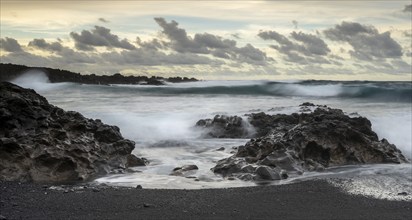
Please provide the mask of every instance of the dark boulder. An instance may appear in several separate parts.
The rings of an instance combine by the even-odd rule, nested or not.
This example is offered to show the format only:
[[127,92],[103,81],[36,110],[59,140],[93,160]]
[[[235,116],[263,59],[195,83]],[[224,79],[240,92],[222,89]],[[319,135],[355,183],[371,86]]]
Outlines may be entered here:
[[145,158],[140,158],[132,154],[131,154],[127,156],[127,165],[128,167],[141,166],[145,166],[149,164],[149,161]]
[[195,165],[185,165],[181,167],[175,167],[170,175],[177,176],[185,176],[185,177],[195,174],[198,169],[199,168]]
[[216,115],[213,119],[201,119],[196,123],[196,127],[203,129],[203,137],[208,138],[239,138],[252,137],[254,134],[254,130],[247,121],[244,121],[241,117],[235,116]]
[[24,89],[11,83],[1,82],[0,88],[0,180],[33,181],[55,182],[84,180],[116,170],[124,170],[127,166],[145,165],[131,154],[134,147],[134,142],[123,138],[118,127],[104,124],[99,120],[87,119],[77,112],[63,110],[48,103],[46,99],[30,89]]
[[271,129],[265,135],[252,139],[243,146],[239,147],[237,152],[233,156],[220,160],[212,170],[216,173],[226,176],[235,176],[241,179],[268,180],[274,180],[300,174],[306,171],[318,171],[329,167],[355,164],[378,163],[400,163],[408,161],[397,148],[385,139],[379,140],[375,132],[371,128],[371,122],[363,117],[352,118],[344,114],[342,110],[319,106],[315,110],[309,113],[286,115],[268,115],[264,113],[252,114],[251,124],[258,122],[258,126]]

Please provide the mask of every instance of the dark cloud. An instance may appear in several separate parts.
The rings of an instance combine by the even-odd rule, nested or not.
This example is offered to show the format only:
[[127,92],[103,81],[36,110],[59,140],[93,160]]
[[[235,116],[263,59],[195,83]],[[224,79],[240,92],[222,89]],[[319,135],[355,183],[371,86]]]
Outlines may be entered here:
[[70,48],[64,46],[59,42],[50,42],[52,43],[47,42],[43,39],[34,39],[28,43],[28,46],[47,51],[51,52],[59,56],[57,57],[50,57],[50,62],[54,62],[59,63],[63,65],[79,63],[94,63],[98,60],[100,60],[96,57],[91,58],[93,57],[82,52],[76,51]]
[[165,48],[164,42],[161,41],[155,38],[149,41],[144,41],[144,42],[138,37],[136,37],[136,44],[140,46],[140,48],[143,48],[149,50],[156,50]]
[[271,58],[268,58],[265,53],[251,45],[252,44],[247,44],[246,46],[239,48],[236,49],[236,53],[238,54],[238,59],[245,62],[252,64],[260,65],[264,65],[266,61],[275,61]]
[[222,49],[216,49],[212,51],[211,54],[216,57],[226,59],[231,59],[231,57],[227,51]]
[[296,41],[300,41],[304,44],[302,45],[304,49],[301,49],[301,52],[308,56],[315,55],[327,55],[330,51],[330,50],[327,45],[323,40],[316,36],[311,34],[306,34],[302,32],[297,33],[292,31],[291,35]]
[[201,45],[198,44],[191,39],[187,34],[186,30],[183,29],[178,27],[178,23],[177,22],[173,20],[169,23],[163,18],[154,18],[157,24],[163,29],[162,33],[165,34],[170,41],[170,45],[169,46],[174,50],[181,53],[189,52],[194,53],[198,53],[207,54],[211,52],[206,48]]
[[194,42],[202,47],[212,48],[213,49],[223,49],[232,48],[236,47],[236,41],[227,39],[222,39],[221,37],[206,33],[202,34],[195,34],[194,38]]
[[412,4],[408,5],[404,5],[406,6],[404,7],[403,12],[407,12],[411,13],[412,11]]
[[93,30],[89,31],[88,30],[84,30],[79,34],[75,32],[70,32],[70,36],[74,39],[76,48],[80,50],[89,50],[89,51],[94,49],[93,47],[99,46],[103,46],[111,48],[120,48],[130,50],[136,49],[136,47],[130,43],[127,39],[120,40],[118,36],[111,33],[111,30],[107,28],[99,26],[95,26]]
[[28,43],[28,46],[50,51],[55,52],[61,51],[63,48],[63,46],[58,42],[48,43],[43,39],[34,39]]
[[111,21],[109,21],[104,18],[100,18],[97,20],[104,23],[108,23]]
[[326,56],[330,51],[327,45],[323,40],[316,36],[311,34],[307,34],[302,32],[292,32],[290,36],[295,41],[292,41],[283,35],[278,33],[275,31],[262,31],[257,35],[261,38],[265,40],[272,40],[276,41],[279,45],[271,45],[270,47],[277,50],[282,54],[286,55],[285,60],[291,62],[303,64],[316,63],[328,63],[330,62],[326,59],[321,56]]
[[325,36],[330,39],[334,41],[341,41],[349,43],[354,49],[349,52],[352,56],[362,60],[369,60],[388,58],[398,58],[402,56],[402,47],[391,37],[390,32],[379,33],[377,29],[372,26],[368,26],[357,23],[349,22],[343,22],[337,25],[333,28],[328,29],[324,31]]
[[0,48],[8,52],[21,52],[23,51],[20,44],[19,44],[17,40],[13,39],[14,38],[5,37],[0,39]]
[[291,45],[293,44],[289,39],[282,35],[274,31],[262,31],[260,32],[259,32],[258,36],[264,40],[274,40],[278,42],[279,44],[284,45]]
[[243,47],[237,47],[237,43],[235,40],[225,39],[219,36],[207,33],[199,34],[200,33],[195,34],[193,38],[187,34],[186,30],[178,27],[178,23],[175,21],[168,22],[163,18],[155,18],[155,20],[163,30],[162,33],[171,41],[164,44],[173,50],[180,53],[208,54],[220,58],[246,62],[250,64],[265,65],[267,61],[271,61],[273,59],[268,58],[265,53],[249,44]]
[[337,25],[333,28],[328,29],[323,32],[326,36],[328,38],[332,40],[339,41],[349,41],[353,36],[362,35],[374,35],[378,34],[378,31],[372,26],[360,25],[362,24],[351,22],[347,22],[343,21],[342,23]]

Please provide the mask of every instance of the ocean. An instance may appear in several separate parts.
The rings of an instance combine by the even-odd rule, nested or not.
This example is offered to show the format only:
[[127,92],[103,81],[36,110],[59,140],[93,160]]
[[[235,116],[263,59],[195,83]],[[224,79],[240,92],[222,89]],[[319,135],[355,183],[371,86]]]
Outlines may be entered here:
[[[23,76],[13,81],[20,86],[33,89],[47,98],[50,103],[66,110],[78,111],[86,117],[100,119],[105,123],[118,126],[123,136],[136,142],[134,153],[138,156],[147,158],[150,162],[149,166],[132,168],[137,172],[132,173],[108,175],[95,180],[95,182],[124,186],[133,186],[140,185],[144,188],[164,188],[187,189],[239,187],[256,185],[255,183],[237,180],[227,180],[210,172],[216,161],[231,156],[234,147],[245,144],[249,139],[202,139],[200,133],[194,126],[199,119],[211,118],[218,114],[243,116],[248,113],[263,112],[270,114],[298,112],[300,103],[307,102],[341,109],[350,116],[365,116],[372,122],[372,127],[380,139],[385,138],[399,148],[407,158],[412,159],[412,82],[330,81],[205,81],[171,84],[160,86],[138,85],[86,85],[70,83],[48,83],[47,77],[41,73]],[[408,196],[401,197],[412,199],[412,171],[411,164],[390,165],[375,164],[358,166],[333,167],[322,172],[308,172],[297,178],[277,181],[272,184],[285,184],[313,178],[348,178],[352,181],[333,182],[351,193],[359,193],[380,198],[397,198],[398,192],[407,192]],[[194,179],[169,175],[174,167],[195,163],[199,168]],[[215,151],[223,146],[225,151]]]

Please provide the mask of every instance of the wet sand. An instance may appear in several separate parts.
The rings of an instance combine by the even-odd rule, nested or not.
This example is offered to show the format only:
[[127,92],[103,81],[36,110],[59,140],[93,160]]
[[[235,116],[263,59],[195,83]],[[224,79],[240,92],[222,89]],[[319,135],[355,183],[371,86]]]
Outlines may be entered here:
[[78,187],[64,187],[57,190],[50,188],[50,185],[10,182],[0,182],[0,212],[1,218],[10,219],[410,219],[412,215],[412,202],[380,200],[359,196],[350,195],[335,187],[324,180],[313,180],[286,185],[250,187],[223,189],[181,190],[159,189],[141,189],[121,187],[94,186]]

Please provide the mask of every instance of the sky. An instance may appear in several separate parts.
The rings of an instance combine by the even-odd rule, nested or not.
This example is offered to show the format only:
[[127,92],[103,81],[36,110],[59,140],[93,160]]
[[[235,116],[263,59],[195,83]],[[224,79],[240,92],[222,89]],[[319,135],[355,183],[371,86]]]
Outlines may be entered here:
[[215,1],[82,1],[78,0],[64,1],[43,1],[1,0],[0,62],[64,69],[85,74],[111,75],[118,72],[126,75],[187,76],[202,79],[220,79],[239,80],[246,79],[292,80],[311,79],[336,80],[412,80],[411,66],[412,62],[412,1],[227,1],[223,0]]

